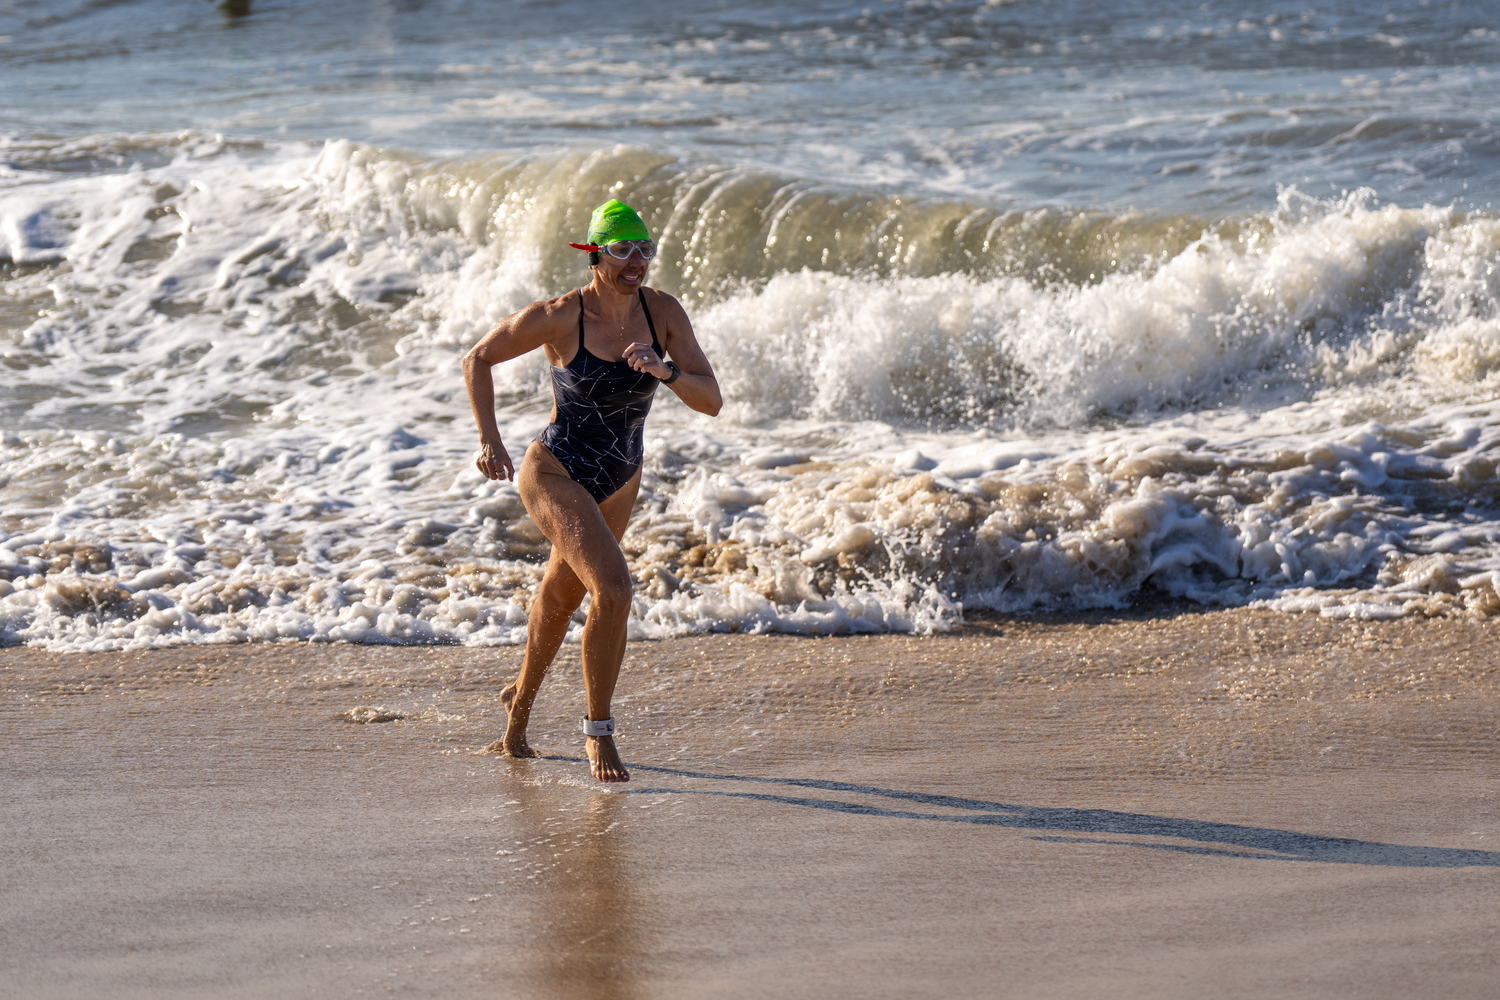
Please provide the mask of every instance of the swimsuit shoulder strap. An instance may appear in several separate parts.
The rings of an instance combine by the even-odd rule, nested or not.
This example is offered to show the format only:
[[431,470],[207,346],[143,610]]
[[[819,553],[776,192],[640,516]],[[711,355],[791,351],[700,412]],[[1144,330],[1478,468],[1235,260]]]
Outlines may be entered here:
[[579,293],[580,309],[578,323],[578,349],[581,354],[584,350],[584,317],[585,313],[584,302],[583,289],[579,288]]
[[652,348],[660,357],[662,353],[662,348],[658,340],[653,321],[650,313],[647,307],[643,289],[638,289],[638,295],[648,326],[652,335]]

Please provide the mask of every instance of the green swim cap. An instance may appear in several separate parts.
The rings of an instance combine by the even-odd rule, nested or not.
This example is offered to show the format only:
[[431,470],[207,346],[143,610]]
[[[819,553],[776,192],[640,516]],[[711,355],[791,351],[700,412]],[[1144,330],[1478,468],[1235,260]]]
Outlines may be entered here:
[[633,209],[614,198],[594,210],[589,224],[588,242],[600,246],[622,240],[647,240],[651,238],[644,223]]

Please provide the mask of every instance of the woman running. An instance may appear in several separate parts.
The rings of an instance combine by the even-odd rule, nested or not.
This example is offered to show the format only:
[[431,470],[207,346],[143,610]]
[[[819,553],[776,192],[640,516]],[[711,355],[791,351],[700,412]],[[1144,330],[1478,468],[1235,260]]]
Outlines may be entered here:
[[[657,384],[665,384],[692,409],[716,416],[722,403],[718,384],[681,304],[672,296],[642,285],[656,248],[636,211],[614,199],[593,211],[586,243],[569,245],[588,252],[593,279],[582,289],[532,304],[498,322],[464,358],[465,381],[482,442],[476,466],[488,479],[514,479],[527,512],[553,546],[546,571],[529,616],[527,645],[519,678],[501,693],[509,716],[500,749],[516,757],[538,756],[527,744],[526,730],[535,696],[586,591],[592,599],[582,637],[583,676],[588,710],[583,725],[592,773],[601,782],[629,780],[615,745],[611,701],[624,653],[634,583],[619,545],[639,490],[644,424]],[[551,366],[555,402],[551,422],[527,450],[518,475],[501,440],[495,416],[491,367],[542,347]]]

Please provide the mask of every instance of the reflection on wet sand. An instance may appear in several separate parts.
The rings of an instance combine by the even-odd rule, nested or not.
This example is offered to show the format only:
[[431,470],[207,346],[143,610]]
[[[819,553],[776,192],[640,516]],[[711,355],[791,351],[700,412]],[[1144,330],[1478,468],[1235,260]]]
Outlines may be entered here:
[[526,823],[545,855],[536,861],[546,867],[534,877],[538,891],[526,894],[527,917],[515,938],[517,953],[505,958],[526,968],[519,976],[533,997],[573,1000],[624,1000],[646,996],[639,978],[643,956],[652,949],[643,939],[652,921],[643,919],[628,833],[621,825],[630,803],[615,792],[591,792],[580,806],[576,788],[551,786],[528,789],[524,809]]

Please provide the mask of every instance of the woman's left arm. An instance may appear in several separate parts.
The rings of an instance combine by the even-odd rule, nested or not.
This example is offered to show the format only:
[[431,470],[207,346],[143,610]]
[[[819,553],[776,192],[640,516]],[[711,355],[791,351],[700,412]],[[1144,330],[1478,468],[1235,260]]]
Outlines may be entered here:
[[[685,310],[673,296],[658,291],[653,297],[666,332],[664,349],[682,373],[667,386],[686,404],[693,409],[711,416],[717,415],[722,406],[722,397],[712,366],[698,343]],[[639,371],[646,371],[662,379],[670,378],[672,373],[662,359],[657,359],[649,345],[633,344],[627,349],[626,360]]]

